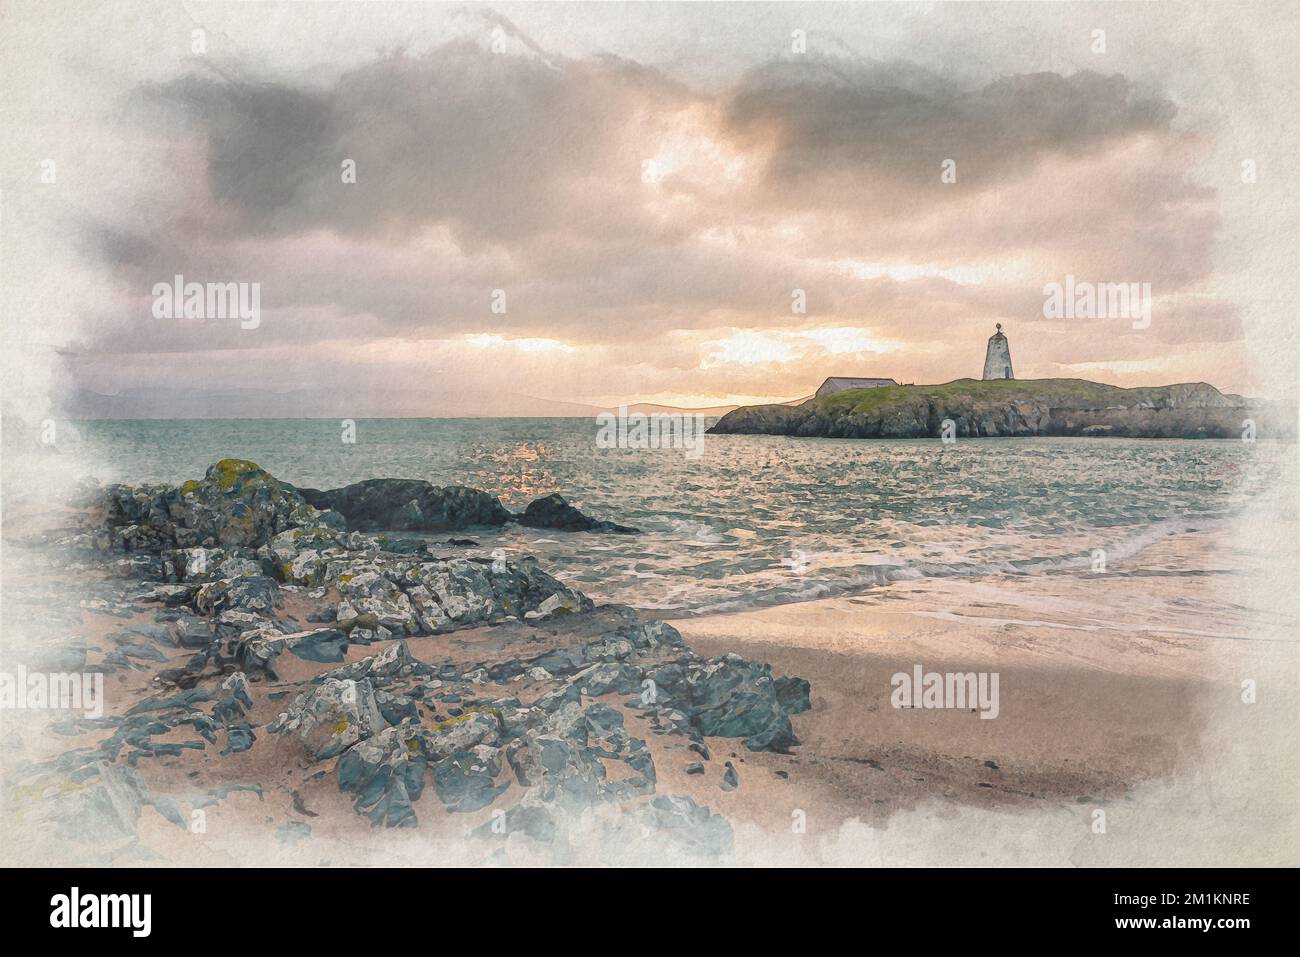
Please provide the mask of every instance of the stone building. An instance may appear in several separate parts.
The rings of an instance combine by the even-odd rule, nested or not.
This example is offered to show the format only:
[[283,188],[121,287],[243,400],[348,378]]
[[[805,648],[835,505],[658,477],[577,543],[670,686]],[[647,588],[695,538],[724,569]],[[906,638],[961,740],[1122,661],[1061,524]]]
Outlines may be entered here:
[[986,351],[986,357],[982,376],[983,380],[1004,379],[1014,379],[1007,337],[1002,332],[1002,326],[998,322],[995,334],[989,338]]
[[885,386],[891,386],[899,384],[892,378],[864,378],[842,377],[828,377],[816,391],[815,397],[821,397],[850,389],[875,388]]

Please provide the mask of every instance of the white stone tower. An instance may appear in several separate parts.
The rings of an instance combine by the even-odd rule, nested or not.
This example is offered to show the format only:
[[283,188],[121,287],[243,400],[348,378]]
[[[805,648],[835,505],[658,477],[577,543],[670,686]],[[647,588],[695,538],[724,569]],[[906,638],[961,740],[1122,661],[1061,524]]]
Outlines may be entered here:
[[998,322],[995,334],[988,339],[983,375],[983,380],[1004,379],[1014,379],[1009,351],[1008,340],[1001,330],[1002,326]]

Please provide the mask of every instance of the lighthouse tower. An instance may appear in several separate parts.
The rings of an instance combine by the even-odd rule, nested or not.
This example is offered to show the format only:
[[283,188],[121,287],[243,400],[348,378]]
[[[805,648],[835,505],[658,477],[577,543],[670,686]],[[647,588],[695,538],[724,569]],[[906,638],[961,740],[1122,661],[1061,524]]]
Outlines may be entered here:
[[1002,332],[1002,326],[998,322],[995,334],[988,339],[983,375],[983,380],[1004,379],[1014,379],[1007,338]]

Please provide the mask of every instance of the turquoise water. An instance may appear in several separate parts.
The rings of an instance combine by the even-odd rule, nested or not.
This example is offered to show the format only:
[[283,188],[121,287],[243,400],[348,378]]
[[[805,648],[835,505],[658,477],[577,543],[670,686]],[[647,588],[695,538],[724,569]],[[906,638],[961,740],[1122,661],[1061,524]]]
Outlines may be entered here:
[[890,579],[1004,568],[1030,572],[1090,561],[1090,549],[1103,547],[1114,562],[1161,535],[1223,521],[1268,484],[1267,446],[1229,441],[1017,439],[878,441],[708,435],[698,459],[677,450],[600,449],[595,444],[596,424],[588,419],[357,420],[356,444],[343,444],[339,420],[215,420],[79,422],[62,427],[56,453],[102,480],[178,482],[198,476],[220,457],[250,458],[284,481],[323,489],[373,477],[402,477],[478,487],[496,493],[512,510],[554,490],[591,515],[641,527],[646,534],[634,537],[552,533],[516,528],[468,533],[482,545],[468,554],[535,554],[547,568],[596,597],[646,608],[691,611],[725,610],[853,592]]

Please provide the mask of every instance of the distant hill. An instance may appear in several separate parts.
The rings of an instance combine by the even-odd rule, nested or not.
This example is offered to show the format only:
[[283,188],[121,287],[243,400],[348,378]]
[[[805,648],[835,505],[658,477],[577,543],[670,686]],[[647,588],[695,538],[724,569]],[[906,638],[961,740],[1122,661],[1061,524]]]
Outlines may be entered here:
[[[722,416],[738,408],[735,404],[707,407],[679,407],[650,403],[635,403],[628,406],[629,413],[638,413],[650,415],[659,414],[702,414],[707,417]],[[793,405],[806,401],[812,396],[806,396],[801,398],[786,401],[778,404],[785,405]],[[606,411],[616,411],[614,408]]]
[[1033,436],[1038,435],[1185,438],[1241,438],[1248,419],[1254,422],[1258,438],[1292,437],[1296,434],[1295,408],[1226,396],[1204,382],[1127,389],[1081,379],[989,380],[962,379],[939,385],[891,386],[844,391],[796,405],[766,405],[742,407],[725,415],[708,431],[718,434],[764,434],[842,438],[914,438],[942,436],[945,420],[951,420],[955,437]]
[[[450,392],[392,389],[359,389],[351,394],[338,388],[315,388],[279,392],[257,389],[222,389],[142,387],[109,395],[81,388],[65,396],[60,412],[68,418],[96,419],[389,418],[537,417],[572,417],[591,418],[603,412],[617,412],[618,406],[606,407],[505,392]],[[656,414],[700,414],[715,418],[738,408],[732,405],[688,409],[653,403],[634,403],[628,406],[629,413]]]

